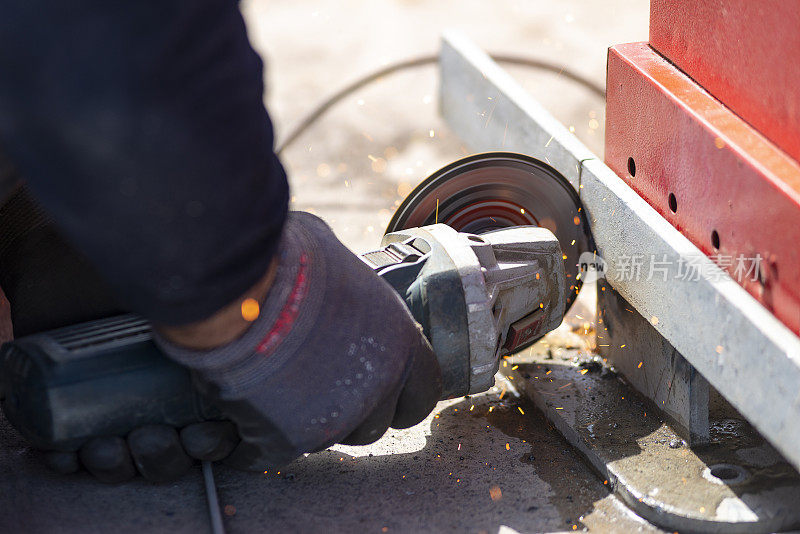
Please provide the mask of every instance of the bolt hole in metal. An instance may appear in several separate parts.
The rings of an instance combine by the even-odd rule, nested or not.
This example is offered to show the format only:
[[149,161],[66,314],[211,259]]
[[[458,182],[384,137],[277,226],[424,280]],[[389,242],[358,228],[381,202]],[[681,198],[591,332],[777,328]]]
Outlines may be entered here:
[[716,484],[731,485],[741,483],[749,477],[748,472],[743,468],[739,466],[731,464],[726,464],[722,463],[713,465],[706,468],[703,473],[703,477],[707,480]]
[[629,157],[627,161],[627,165],[628,171],[631,177],[635,177],[636,171],[636,167],[635,160],[631,157]]
[[677,200],[674,194],[670,192],[668,201],[670,210],[674,213],[678,212],[677,211]]
[[712,245],[715,250],[719,250],[720,246],[720,240],[718,232],[714,229],[711,234],[711,239]]

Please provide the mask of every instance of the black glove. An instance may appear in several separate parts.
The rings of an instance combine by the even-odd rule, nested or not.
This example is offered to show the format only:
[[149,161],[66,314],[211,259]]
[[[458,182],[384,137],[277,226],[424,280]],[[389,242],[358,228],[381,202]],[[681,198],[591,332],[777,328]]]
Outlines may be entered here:
[[343,246],[321,220],[308,214],[294,213],[287,222],[281,247],[279,270],[257,320],[242,337],[228,345],[209,352],[188,351],[159,340],[164,351],[194,371],[197,387],[234,422],[210,421],[178,429],[159,424],[137,428],[125,437],[109,436],[93,438],[76,452],[46,451],[45,462],[57,472],[70,473],[84,467],[100,481],[112,483],[128,480],[138,472],[151,482],[167,482],[187,472],[194,459],[216,461],[228,457],[228,463],[239,468],[261,470],[291,461],[302,453],[321,450],[335,443],[364,444],[377,440],[390,425],[402,429],[418,423],[433,409],[441,394],[440,370],[429,345],[397,293]]
[[58,473],[67,474],[78,471],[82,466],[99,480],[108,483],[116,483],[128,480],[138,473],[151,482],[170,482],[187,472],[195,460],[217,461],[226,457],[240,441],[234,423],[222,421],[208,421],[187,426],[178,432],[175,428],[164,425],[149,425],[140,427],[130,432],[126,438],[115,436],[104,436],[92,438],[76,452],[48,451],[43,452],[45,463]]
[[[0,284],[10,304],[14,336],[20,337],[38,332],[122,313],[110,290],[86,259],[67,242],[23,186],[17,186],[0,207]],[[133,477],[138,470],[148,480],[156,482],[175,479],[186,471],[195,459],[215,461],[227,456],[239,440],[234,425],[229,422],[206,422],[187,426],[178,433],[173,427],[152,425],[135,429],[124,439],[120,437],[99,437],[91,440],[75,452],[43,451],[45,463],[57,472],[70,473],[79,470],[82,465],[100,480],[107,482],[119,482]]]
[[241,440],[225,461],[236,468],[261,471],[288,463],[302,454],[322,450],[335,443],[366,444],[378,440],[390,426],[404,429],[424,420],[441,396],[441,373],[431,347],[398,294],[343,245],[324,222],[308,213],[291,213],[281,241],[278,272],[257,318],[245,334],[230,344],[211,351],[189,351],[159,339],[159,343],[167,355],[193,370],[197,387],[217,404],[228,419],[235,423]]

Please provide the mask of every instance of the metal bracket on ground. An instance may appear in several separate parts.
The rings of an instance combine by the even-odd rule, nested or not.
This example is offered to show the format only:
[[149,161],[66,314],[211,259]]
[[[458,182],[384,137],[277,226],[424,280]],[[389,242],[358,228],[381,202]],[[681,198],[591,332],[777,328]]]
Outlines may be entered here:
[[501,367],[519,392],[529,398],[611,486],[612,490],[635,512],[648,521],[671,531],[714,533],[765,533],[797,528],[800,524],[800,475],[756,432],[734,412],[721,411],[713,415],[709,445],[692,450],[663,420],[654,405],[620,381],[613,372],[578,351],[554,351],[539,346],[507,360],[508,366]]
[[623,375],[632,386],[655,404],[670,420],[691,446],[703,445],[709,441],[709,384],[663,336],[604,280],[599,280],[597,286],[597,350]]

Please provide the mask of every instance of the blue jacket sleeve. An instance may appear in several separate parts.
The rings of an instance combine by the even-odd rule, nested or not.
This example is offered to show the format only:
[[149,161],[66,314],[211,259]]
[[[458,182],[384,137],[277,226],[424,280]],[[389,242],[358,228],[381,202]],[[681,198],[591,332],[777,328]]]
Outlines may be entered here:
[[0,15],[0,144],[27,181],[30,189],[68,239],[90,259],[128,307],[159,323],[180,324],[205,318],[240,295],[263,275],[273,256],[287,212],[288,188],[284,171],[273,149],[273,130],[263,103],[262,61],[250,46],[238,5],[231,0],[29,1],[4,3]]

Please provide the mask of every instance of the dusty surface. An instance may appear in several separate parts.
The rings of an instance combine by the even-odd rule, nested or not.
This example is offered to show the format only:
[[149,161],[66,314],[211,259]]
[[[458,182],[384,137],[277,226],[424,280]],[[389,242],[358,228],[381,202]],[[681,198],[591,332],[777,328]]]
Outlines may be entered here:
[[[275,525],[293,531],[382,532],[495,532],[503,528],[521,532],[581,529],[591,525],[614,526],[627,529],[640,525],[615,509],[602,484],[590,473],[561,438],[549,429],[547,423],[530,405],[497,401],[496,393],[441,404],[432,417],[412,431],[390,433],[372,447],[338,447],[296,463],[280,475],[269,473],[261,480],[228,471],[220,472],[219,483],[222,498],[236,507],[236,514],[228,520],[232,529],[250,524]],[[527,413],[524,417],[517,406]]]
[[[217,468],[217,479],[228,532],[550,532],[588,529],[601,532],[649,531],[653,528],[631,516],[533,408],[494,391],[474,398],[443,403],[424,423],[405,431],[392,431],[371,447],[341,447],[299,460],[284,473],[248,474]],[[440,30],[458,28],[487,50],[546,58],[604,83],[606,46],[647,38],[647,0],[535,2],[458,0],[397,0],[367,3],[349,0],[296,1],[248,1],[243,5],[253,42],[268,62],[268,103],[280,138],[317,102],[346,83],[391,61],[436,52]],[[397,203],[426,174],[466,153],[464,147],[436,115],[436,69],[429,67],[390,76],[345,100],[282,155],[293,185],[294,208],[312,210],[327,220],[348,245],[360,252],[375,246]],[[141,481],[111,487],[97,484],[87,476],[59,477],[47,473],[17,435],[2,422],[0,428],[0,532],[209,532],[199,468],[171,486],[152,486]],[[510,71],[594,151],[602,153],[603,101],[557,76],[516,68]]]
[[[565,337],[562,327],[544,338],[540,344],[505,361],[502,369],[514,385],[543,412],[552,424],[566,433],[570,442],[586,451],[594,464],[604,466],[609,482],[641,515],[673,530],[699,531],[711,522],[719,522],[719,531],[758,532],[783,531],[798,524],[799,515],[796,504],[800,498],[800,475],[722,399],[717,397],[711,415],[711,444],[691,450],[651,402],[632,390],[629,384],[617,379],[617,372],[605,364],[606,359]],[[716,473],[731,482],[727,483],[711,474]]]
[[[280,138],[323,98],[348,83],[394,61],[438,52],[440,32],[447,27],[461,31],[485,50],[544,58],[604,84],[607,47],[617,43],[647,40],[648,0],[534,2],[469,0],[402,0],[375,2],[325,0],[299,3],[287,1],[247,1],[243,7],[248,18],[251,39],[267,61],[268,105]],[[282,155],[294,186],[294,208],[314,211],[330,222],[339,236],[356,250],[374,248],[396,205],[416,183],[436,169],[467,153],[465,147],[437,115],[437,79],[435,67],[424,67],[386,77],[346,99],[323,118]],[[604,102],[585,89],[556,75],[514,66],[508,70],[563,123],[574,128],[575,133],[592,151],[603,154]]]
[[[629,513],[532,406],[506,393],[501,401],[497,390],[471,398],[442,402],[426,421],[406,431],[391,431],[372,447],[339,447],[298,460],[280,473],[252,474],[216,467],[217,483],[228,532],[278,531],[282,532],[552,532],[590,529],[602,532],[654,531],[652,527]],[[116,486],[99,485],[85,473],[65,478],[50,474],[3,420],[0,424],[0,493],[3,497],[0,532],[207,532],[209,528],[199,468],[174,484],[154,487],[140,480]]]

